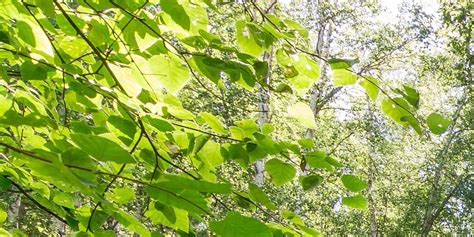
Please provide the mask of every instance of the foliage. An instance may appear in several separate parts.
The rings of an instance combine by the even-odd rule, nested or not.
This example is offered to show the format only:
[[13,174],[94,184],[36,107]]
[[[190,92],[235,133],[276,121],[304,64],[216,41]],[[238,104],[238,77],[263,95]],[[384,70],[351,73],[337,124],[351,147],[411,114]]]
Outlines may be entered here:
[[[351,192],[343,197],[341,203],[351,208],[365,209],[369,206],[365,191],[370,185],[348,169],[329,152],[319,150],[312,140],[281,136],[275,124],[257,125],[252,117],[243,115],[235,122],[229,109],[225,113],[203,106],[194,106],[185,97],[185,89],[196,88],[228,105],[224,95],[231,94],[232,98],[255,93],[257,88],[265,88],[278,97],[288,96],[293,101],[299,100],[317,81],[324,66],[330,68],[334,86],[359,85],[365,89],[373,104],[395,122],[423,134],[428,128],[436,135],[447,130],[451,122],[437,112],[427,117],[426,123],[418,113],[420,93],[407,84],[390,92],[373,73],[357,70],[358,60],[327,58],[306,49],[308,31],[290,18],[271,14],[256,2],[251,1],[247,4],[232,4],[235,17],[230,23],[229,39],[209,30],[225,13],[211,1],[175,0],[147,1],[76,1],[6,0],[0,9],[0,54],[2,58],[0,88],[0,182],[2,190],[16,190],[34,206],[38,216],[51,216],[71,234],[96,236],[137,233],[142,236],[152,236],[175,232],[181,235],[214,234],[221,236],[312,236],[320,234],[291,209],[277,207],[268,189],[282,189],[294,181],[309,193],[334,176],[341,177],[337,184]],[[282,106],[284,118],[295,118],[299,129],[317,129],[313,110],[303,102]],[[273,185],[263,188],[251,183],[252,177],[243,172],[255,162],[266,158],[265,169]],[[10,226],[0,231],[14,235],[21,230],[31,234],[38,231],[53,232],[52,226],[22,228]],[[277,74],[275,82],[268,83],[263,79],[271,72]],[[6,221],[7,212],[0,209],[0,222]],[[277,64],[271,65],[265,59],[269,54]],[[251,216],[252,211],[266,217]],[[224,169],[236,169],[236,174]]]

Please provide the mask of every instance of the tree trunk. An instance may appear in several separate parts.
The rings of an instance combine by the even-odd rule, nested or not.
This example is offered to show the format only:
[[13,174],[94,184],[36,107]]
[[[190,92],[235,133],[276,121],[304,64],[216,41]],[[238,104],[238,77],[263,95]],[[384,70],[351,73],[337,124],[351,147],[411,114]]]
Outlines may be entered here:
[[[263,61],[267,63],[267,73],[264,79],[259,88],[258,95],[258,119],[257,123],[260,130],[264,124],[270,122],[270,92],[268,88],[264,87],[265,85],[269,85],[271,81],[272,58],[273,56],[273,46],[269,52],[264,52]],[[262,159],[255,162],[255,172],[254,181],[256,185],[260,187],[264,185],[264,170],[265,158]],[[265,2],[266,7],[271,6],[272,2]],[[269,9],[269,13],[273,13],[273,9]]]
[[[270,91],[266,88],[260,85],[258,95],[258,120],[257,122],[260,130],[264,124],[270,122]],[[263,186],[264,182],[264,168],[265,158],[260,160],[256,161],[255,166],[255,176],[254,180],[256,185]],[[271,80],[271,68],[273,52],[273,48],[272,51],[267,53],[267,52],[264,53],[263,60],[267,63],[268,67],[268,71],[264,81],[262,85],[268,85]]]
[[[324,96],[318,89],[315,84],[309,91],[309,105],[313,113],[315,120],[323,106],[327,104],[332,97],[336,95],[340,88],[336,88],[331,90],[328,94]],[[330,23],[321,26],[319,30],[318,39],[316,43],[316,53],[323,55],[328,54],[330,46],[332,33],[333,29]],[[320,76],[318,82],[327,77],[327,65],[320,59]],[[312,138],[314,135],[314,129],[307,129],[305,136],[307,138]]]
[[437,165],[435,171],[431,189],[429,195],[427,207],[423,221],[421,232],[421,236],[428,236],[429,233],[435,221],[436,217],[435,213],[437,200],[437,195],[439,191],[440,180],[443,172],[446,160],[446,155],[456,135],[454,132],[455,125],[458,118],[462,109],[465,104],[467,97],[465,92],[462,97],[458,102],[458,107],[453,115],[452,124],[447,134],[447,138],[442,148],[439,152],[435,158],[437,161]]
[[15,228],[19,229],[21,226],[21,218],[22,200],[21,194],[16,194],[14,200],[13,204],[9,207],[7,216],[9,220],[9,222],[14,223]]
[[[374,135],[373,133],[368,134],[369,153],[367,156],[367,161],[366,165],[368,169],[368,183],[367,192],[368,200],[370,215],[370,219],[369,236],[374,237],[378,236],[377,231],[378,227],[377,226],[377,217],[376,213],[377,213],[376,203],[373,196],[373,187],[375,180],[374,174],[377,168],[374,160],[372,154],[376,154],[377,150],[377,145],[376,138],[379,134]],[[367,109],[369,118],[366,124],[366,131],[374,131],[373,127],[376,122],[374,115],[374,106],[371,102],[369,97],[367,95]]]
[[368,193],[368,198],[370,214],[370,232],[369,236],[374,237],[378,236],[377,235],[377,228],[376,211],[376,207],[374,199],[372,194],[373,178],[373,166],[372,162],[369,162],[372,160],[369,153],[369,161],[368,168],[369,166],[368,179],[368,185],[367,189]]

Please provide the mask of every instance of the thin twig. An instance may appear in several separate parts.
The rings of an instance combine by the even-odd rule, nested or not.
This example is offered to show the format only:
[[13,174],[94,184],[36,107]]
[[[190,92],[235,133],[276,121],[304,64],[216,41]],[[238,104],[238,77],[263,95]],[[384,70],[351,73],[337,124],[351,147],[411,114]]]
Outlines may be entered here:
[[68,225],[67,221],[63,218],[57,214],[53,212],[41,204],[32,197],[18,184],[12,180],[4,176],[4,178],[8,179],[12,184],[14,186],[26,197],[30,200],[37,206],[41,209],[54,217],[65,224]]
[[56,6],[61,12],[69,23],[75,30],[79,35],[88,45],[93,51],[96,56],[97,56],[109,73],[114,81],[117,85],[122,91],[126,91],[125,90],[120,83],[114,73],[111,69],[106,60],[103,56],[99,49],[91,42],[79,28],[71,18],[65,11],[57,0],[53,0],[53,1]]
[[[100,175],[106,175],[111,177],[115,177],[142,185],[151,187],[161,191],[172,195],[192,205],[208,215],[213,216],[213,214],[190,200],[169,190],[159,186],[146,182],[140,180],[119,175],[112,173],[96,170],[91,170],[93,169],[77,166],[78,165],[62,164],[66,167],[70,168],[84,171]],[[30,157],[47,163],[52,164],[53,162],[45,158],[43,158],[29,151],[23,150],[2,142],[0,142],[0,145]]]
[[[100,201],[96,203],[96,204],[92,210],[88,220],[88,224],[86,230],[86,232],[91,231],[89,232],[93,232],[91,229],[91,224],[93,216],[96,211],[96,210],[101,203]],[[136,149],[143,136],[143,132],[141,132],[137,140],[132,148],[129,153],[129,154],[133,154],[133,153]],[[115,181],[116,181],[117,177],[113,177],[111,181],[108,184],[102,193],[102,196],[105,196],[105,194],[110,188]],[[120,175],[122,173],[126,166],[126,163],[122,165],[117,173],[117,175]]]

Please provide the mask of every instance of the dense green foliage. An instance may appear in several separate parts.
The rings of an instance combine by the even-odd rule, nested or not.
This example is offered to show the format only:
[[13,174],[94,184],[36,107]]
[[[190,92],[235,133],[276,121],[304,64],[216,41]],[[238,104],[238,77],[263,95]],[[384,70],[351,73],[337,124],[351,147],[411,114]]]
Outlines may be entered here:
[[[318,236],[320,232],[338,234],[357,233],[364,223],[356,214],[374,210],[378,197],[372,191],[379,188],[381,195],[405,195],[389,188],[407,184],[396,174],[405,161],[396,159],[404,149],[430,139],[449,139],[440,156],[467,157],[473,133],[455,133],[456,123],[464,117],[461,128],[472,132],[472,107],[469,88],[465,90],[454,112],[420,102],[427,91],[419,91],[413,83],[386,83],[369,63],[316,51],[310,47],[311,35],[307,27],[288,16],[278,4],[255,1],[228,3],[199,0],[122,1],[82,0],[74,1],[4,0],[0,8],[0,187],[2,192],[0,210],[1,234],[17,236],[50,233],[98,236],[128,235],[134,233],[143,236],[179,235],[184,236]],[[366,92],[364,96],[354,97],[365,111],[354,116],[358,119],[340,125],[334,112],[316,119],[321,109],[332,97],[321,96],[319,108],[306,99],[318,89],[357,88]],[[459,31],[468,41],[454,42],[455,57],[470,59],[454,69],[464,86],[472,84],[472,54],[461,50],[470,47],[472,23]],[[473,175],[468,175],[470,164],[463,164],[463,173],[447,183],[456,182],[454,195],[472,200],[472,189],[464,187]],[[385,222],[402,226],[391,233],[426,233],[422,223]],[[265,184],[254,183],[254,163],[264,160]],[[264,123],[257,122],[255,113],[264,113],[258,103],[271,110],[272,118]],[[434,171],[417,169],[420,172],[447,172],[446,157],[433,163]],[[455,148],[453,133],[465,137],[463,146]],[[330,210],[342,207],[348,210],[334,219]],[[392,183],[376,186],[377,180],[393,176]],[[427,58],[425,66],[430,67],[429,60],[450,67],[449,62]],[[472,5],[460,5],[460,11],[472,11]],[[271,101],[261,102],[264,93],[272,95]],[[429,189],[425,188],[418,195],[428,196]],[[433,182],[438,196],[441,184]],[[431,210],[428,219],[441,214]],[[389,232],[389,227],[379,227],[379,232]],[[460,27],[454,23],[461,16],[445,24]],[[394,218],[394,211],[385,218]]]

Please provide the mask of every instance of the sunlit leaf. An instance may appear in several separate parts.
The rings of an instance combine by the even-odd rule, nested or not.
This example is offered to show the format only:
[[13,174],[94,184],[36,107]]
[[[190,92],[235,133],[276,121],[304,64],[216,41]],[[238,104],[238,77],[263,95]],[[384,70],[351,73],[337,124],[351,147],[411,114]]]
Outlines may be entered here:
[[362,209],[366,209],[368,204],[367,205],[367,200],[361,195],[359,193],[359,195],[347,197],[343,197],[342,200],[342,204],[348,206],[352,208]]
[[235,237],[247,236],[264,237],[269,237],[273,236],[271,229],[264,224],[257,220],[249,217],[243,216],[236,212],[232,211],[227,213],[226,218],[220,221],[215,221],[210,223],[210,229],[220,236]]
[[249,195],[251,199],[255,201],[260,203],[266,207],[272,210],[274,210],[277,208],[276,207],[272,201],[269,198],[266,193],[261,190],[258,186],[252,183],[249,183]]
[[298,122],[298,123],[307,128],[316,128],[316,123],[315,121],[313,112],[310,107],[306,104],[301,102],[298,102],[288,107],[287,111],[290,117],[295,118]]
[[369,97],[372,101],[376,101],[379,92],[378,83],[378,79],[374,77],[370,76],[363,76],[362,80],[359,84],[365,89]]
[[82,134],[77,133],[75,134],[71,134],[71,139],[77,146],[90,155],[100,161],[112,161],[118,163],[134,163],[135,161],[129,153],[119,145],[109,139],[94,135]]
[[343,175],[341,178],[342,183],[343,183],[346,188],[353,192],[358,192],[366,188],[368,185],[367,183],[356,176],[354,175]]
[[319,175],[310,175],[306,176],[300,176],[299,179],[300,182],[304,191],[308,191],[315,188],[317,186],[321,184],[323,180],[323,177]]
[[280,186],[292,180],[296,173],[296,172],[295,168],[291,165],[283,162],[277,159],[270,159],[272,160],[268,160],[265,164],[265,170],[270,176],[272,181],[275,185]]
[[330,66],[332,73],[334,84],[336,86],[341,86],[353,84],[357,81],[357,76],[352,73],[349,69],[356,61],[352,60],[340,59],[332,59],[328,61],[328,62]]
[[451,121],[443,117],[441,114],[437,113],[431,113],[427,118],[427,124],[431,132],[438,135],[444,133],[447,129],[451,123]]

